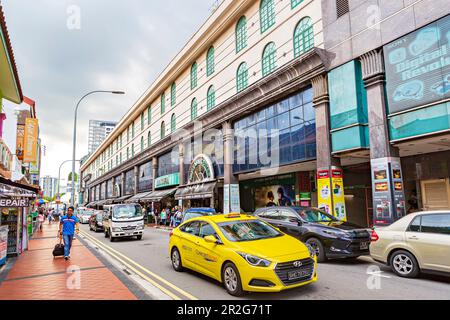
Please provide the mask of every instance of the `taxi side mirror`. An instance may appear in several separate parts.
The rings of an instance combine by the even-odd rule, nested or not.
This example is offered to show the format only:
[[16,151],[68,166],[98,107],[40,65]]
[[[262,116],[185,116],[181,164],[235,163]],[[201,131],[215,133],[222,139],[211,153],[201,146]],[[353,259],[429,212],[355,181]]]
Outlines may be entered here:
[[212,243],[217,244],[218,242],[216,238],[213,236],[212,235],[204,237],[204,240],[208,243]]

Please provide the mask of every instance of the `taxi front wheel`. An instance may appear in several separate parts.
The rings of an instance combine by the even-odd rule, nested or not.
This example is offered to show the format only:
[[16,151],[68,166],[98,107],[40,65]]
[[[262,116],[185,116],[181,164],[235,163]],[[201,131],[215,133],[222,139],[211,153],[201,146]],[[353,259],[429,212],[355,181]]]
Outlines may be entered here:
[[233,263],[229,262],[228,261],[223,268],[222,273],[222,278],[225,288],[230,295],[239,297],[244,295],[245,293],[242,288],[242,284],[238,269],[236,267]]
[[181,256],[178,249],[176,247],[172,249],[171,257],[172,265],[175,271],[180,272],[182,272],[184,268],[183,269],[181,258]]

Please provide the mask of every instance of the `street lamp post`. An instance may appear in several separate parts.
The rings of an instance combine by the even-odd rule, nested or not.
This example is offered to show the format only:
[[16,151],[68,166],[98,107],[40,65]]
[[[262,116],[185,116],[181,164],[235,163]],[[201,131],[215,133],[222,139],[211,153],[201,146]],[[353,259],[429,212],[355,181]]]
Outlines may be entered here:
[[[59,168],[58,175],[57,193],[57,194],[60,199],[60,186],[61,174],[61,170],[63,165],[68,162],[72,162],[71,158],[70,160],[66,160],[62,162]],[[57,211],[59,211],[59,204],[57,204]],[[80,160],[75,160],[75,162],[80,162]]]
[[81,98],[78,102],[75,109],[74,121],[73,138],[73,146],[72,167],[72,179],[71,202],[71,206],[74,206],[75,190],[75,162],[76,154],[77,122],[77,113],[81,102],[88,96],[97,93],[123,94],[126,94],[122,91],[112,91],[100,90],[96,90],[88,93]]

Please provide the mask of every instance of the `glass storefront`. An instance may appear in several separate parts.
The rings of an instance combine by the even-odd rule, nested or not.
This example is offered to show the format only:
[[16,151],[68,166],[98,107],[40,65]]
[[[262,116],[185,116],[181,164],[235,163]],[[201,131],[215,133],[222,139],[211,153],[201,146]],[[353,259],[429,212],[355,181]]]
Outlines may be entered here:
[[176,153],[177,150],[172,151],[174,152],[169,152],[159,157],[158,158],[158,177],[160,177],[170,175],[179,172],[179,155],[177,151]]
[[134,193],[135,183],[135,179],[134,170],[129,170],[125,175],[125,195],[129,195]]
[[138,190],[139,192],[148,191],[152,190],[153,182],[153,175],[152,177],[153,171],[153,167],[151,162],[147,162],[149,163],[144,164],[139,167],[139,171]]

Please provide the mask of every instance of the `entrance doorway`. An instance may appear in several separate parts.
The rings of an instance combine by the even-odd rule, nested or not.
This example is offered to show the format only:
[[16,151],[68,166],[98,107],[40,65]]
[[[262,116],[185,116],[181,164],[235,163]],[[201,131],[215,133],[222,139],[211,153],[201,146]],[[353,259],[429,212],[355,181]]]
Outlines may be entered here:
[[448,177],[447,179],[442,179],[421,181],[422,201],[424,210],[445,210],[450,208],[450,185]]

